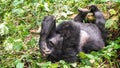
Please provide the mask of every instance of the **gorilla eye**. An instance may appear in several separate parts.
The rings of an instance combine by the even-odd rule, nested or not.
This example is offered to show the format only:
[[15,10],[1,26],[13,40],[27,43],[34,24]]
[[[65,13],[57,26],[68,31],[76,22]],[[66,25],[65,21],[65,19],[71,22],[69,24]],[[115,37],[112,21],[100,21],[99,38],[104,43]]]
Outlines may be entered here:
[[52,47],[54,46],[54,42],[53,44],[52,41],[48,41],[48,45]]

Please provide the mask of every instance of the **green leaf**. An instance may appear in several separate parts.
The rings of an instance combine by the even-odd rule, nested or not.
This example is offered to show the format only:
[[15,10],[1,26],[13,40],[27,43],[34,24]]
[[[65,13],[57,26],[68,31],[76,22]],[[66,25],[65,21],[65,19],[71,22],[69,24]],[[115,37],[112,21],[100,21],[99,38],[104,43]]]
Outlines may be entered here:
[[120,45],[118,44],[114,44],[114,49],[120,49]]
[[24,68],[24,63],[19,62],[16,66],[16,68]]
[[90,66],[85,65],[84,67],[80,67],[83,68],[93,68]]
[[13,2],[13,6],[16,6],[24,2],[24,0],[14,0]]
[[48,7],[48,3],[45,2],[44,5],[44,7],[46,11],[50,11]]
[[120,2],[120,0],[111,0],[114,2]]
[[9,33],[8,27],[4,24],[6,23],[2,23],[1,25],[0,23],[0,35],[2,36]]
[[111,0],[101,0],[101,2],[106,2]]
[[110,19],[106,21],[105,26],[106,28],[110,28],[112,25],[113,21]]
[[13,44],[11,43],[6,43],[5,50],[12,50],[13,48]]
[[85,58],[87,57],[85,53],[84,52],[80,52],[79,54],[80,58],[84,59]]
[[87,57],[91,59],[95,57],[94,56],[90,54],[87,54]]
[[18,39],[14,41],[14,48],[17,52],[18,51],[22,50],[23,46],[23,44],[21,40],[19,39]]
[[58,68],[59,66],[59,64],[55,63],[54,63],[49,67],[54,68]]
[[21,16],[22,13],[23,15],[24,11],[22,8],[18,8],[16,9],[12,9],[12,13],[15,13]]
[[114,27],[113,25],[114,29],[118,29],[119,26],[118,26],[117,22],[114,22]]
[[118,13],[113,9],[110,9],[109,12],[111,15]]
[[73,62],[75,63],[70,63],[71,66],[75,68],[77,67],[77,62]]
[[67,17],[67,13],[63,12],[60,14],[66,18]]
[[43,68],[49,68],[47,67],[51,66],[52,63],[51,62],[47,62],[45,63],[40,67]]
[[65,61],[63,60],[58,61],[62,64],[65,64]]
[[67,65],[63,65],[63,68],[68,68],[68,66]]

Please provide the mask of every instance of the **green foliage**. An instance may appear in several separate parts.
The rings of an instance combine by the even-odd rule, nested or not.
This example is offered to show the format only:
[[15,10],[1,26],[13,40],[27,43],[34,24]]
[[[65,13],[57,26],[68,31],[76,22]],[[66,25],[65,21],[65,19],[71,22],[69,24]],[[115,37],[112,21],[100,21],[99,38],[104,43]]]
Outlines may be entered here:
[[13,6],[16,6],[23,3],[25,1],[23,0],[14,0],[13,2]]
[[0,23],[0,34],[1,36],[5,35],[9,33],[9,29],[8,28],[5,24],[6,23],[2,23],[1,25]]
[[118,13],[113,9],[110,9],[109,12],[111,15]]
[[100,0],[103,2],[113,1],[114,2],[120,2],[120,0]]
[[[100,5],[98,4],[103,4],[111,0],[104,0],[100,1],[94,0],[91,1],[87,0],[69,0],[71,1],[65,0],[12,0],[14,1],[8,0],[0,0],[0,68],[59,68],[99,68],[112,67],[115,63],[119,63],[115,60],[118,56],[116,53],[119,48],[120,50],[120,38],[117,39],[113,41],[109,41],[109,45],[101,50],[97,52],[91,52],[90,54],[86,54],[82,52],[81,51],[78,55],[79,58],[80,56],[80,62],[70,63],[66,63],[66,62],[62,60],[56,63],[51,63],[51,62],[44,59],[41,55],[38,48],[38,42],[39,36],[32,32],[38,31],[38,29],[44,16],[49,15],[53,15],[57,17],[58,22],[63,21],[61,20],[71,19],[70,17],[78,12],[77,8],[86,7],[91,4],[95,4]],[[120,27],[117,25],[117,21],[113,21],[112,19],[108,19],[106,23],[106,28],[111,29],[117,29]],[[118,12],[113,9],[110,9],[109,11],[110,15],[114,15],[118,13]],[[105,11],[107,11],[107,6],[101,5],[105,7],[99,7]],[[112,0],[113,2],[117,2],[117,4],[119,4],[119,0]]]
[[18,63],[16,66],[16,68],[24,68],[24,63]]
[[[119,46],[120,40],[118,37],[119,40],[113,41],[109,41],[110,43],[110,45],[109,45],[103,49],[97,52],[92,52],[89,54],[85,54],[81,52],[80,54],[79,52],[79,56],[81,60],[81,63],[85,65],[83,66],[95,67],[99,67],[103,68],[104,66],[107,67],[103,64],[101,63],[106,63],[107,61],[110,65],[108,66],[112,66],[115,62],[117,57],[116,51],[117,52],[118,49],[120,49],[120,44]],[[103,60],[104,57],[105,60]]]
[[[118,29],[119,26],[117,25],[117,22],[113,21],[112,19],[107,20],[105,27],[108,29],[110,28],[110,29]],[[112,28],[111,28],[112,27]]]

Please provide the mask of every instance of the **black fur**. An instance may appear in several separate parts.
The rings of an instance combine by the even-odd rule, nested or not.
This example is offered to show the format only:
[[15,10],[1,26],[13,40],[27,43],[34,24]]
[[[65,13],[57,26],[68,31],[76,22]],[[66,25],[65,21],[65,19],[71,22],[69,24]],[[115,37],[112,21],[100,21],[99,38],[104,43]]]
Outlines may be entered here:
[[86,15],[91,11],[88,10],[78,9],[79,13],[77,15],[74,19],[75,22],[84,22],[85,20]]
[[62,52],[62,60],[64,60],[68,62],[73,62],[78,60],[76,54],[79,52],[78,49],[80,37],[80,24],[78,23],[76,23],[72,21],[64,21],[64,22],[60,24],[57,28],[57,33],[58,33],[63,37]]
[[39,44],[40,50],[43,55],[43,56],[47,57],[47,59],[53,62],[55,62],[61,60],[65,60],[67,62],[73,62],[78,61],[77,55],[79,51],[80,52],[90,53],[92,51],[97,51],[101,49],[105,46],[105,42],[104,42],[106,38],[105,23],[105,19],[100,11],[95,5],[90,5],[91,11],[94,15],[96,19],[96,20],[95,24],[91,23],[83,23],[83,21],[88,12],[82,12],[81,10],[81,16],[80,13],[77,15],[73,21],[65,21],[60,24],[56,27],[55,22],[55,20],[53,16],[49,16],[45,17],[42,23],[42,27],[41,31]]
[[90,5],[90,9],[91,11],[89,12],[92,12],[96,19],[95,22],[98,27],[102,33],[102,37],[104,40],[105,41],[107,37],[107,32],[105,28],[105,23],[106,21],[102,13],[97,7],[98,6],[92,5]]

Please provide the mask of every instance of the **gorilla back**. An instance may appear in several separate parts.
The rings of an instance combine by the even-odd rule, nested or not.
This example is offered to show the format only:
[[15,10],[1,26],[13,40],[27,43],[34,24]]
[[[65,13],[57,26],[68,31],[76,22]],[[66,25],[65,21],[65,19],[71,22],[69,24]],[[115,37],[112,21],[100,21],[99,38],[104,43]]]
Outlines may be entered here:
[[[103,15],[99,15],[102,14],[99,10],[98,8],[97,13],[100,13],[100,14],[95,14],[96,13],[96,10],[91,9],[91,10],[96,18],[96,21],[95,24],[92,23],[83,23],[83,21],[85,18],[82,17],[83,15],[80,15],[80,14],[85,14],[84,17],[86,16],[87,13],[89,12],[87,11],[87,13],[81,10],[80,10],[80,13],[78,15],[80,15],[80,16],[76,16],[74,20],[71,20],[71,21],[64,21],[60,24],[57,27],[55,26],[55,20],[53,16],[47,16],[44,19],[42,23],[42,29],[41,29],[41,34],[40,34],[41,37],[39,42],[40,52],[46,57],[47,57],[48,60],[52,61],[52,62],[55,62],[60,60],[65,60],[66,62],[75,62],[75,61],[78,61],[78,57],[76,56],[80,52],[90,53],[91,51],[97,51],[99,50],[105,46],[104,37],[107,34],[105,32],[104,24],[101,23],[105,23],[105,19],[104,18]],[[92,7],[90,6],[90,8],[93,8],[93,6],[96,8],[97,8],[96,6],[92,5]],[[101,18],[98,18],[98,16],[100,16]],[[99,25],[97,21],[99,21]],[[102,26],[103,28],[100,28]],[[79,20],[79,19],[81,19]],[[48,23],[46,24],[46,23]],[[102,25],[101,24],[102,24]],[[47,27],[48,26],[48,27]],[[44,29],[43,29],[44,28]]]

